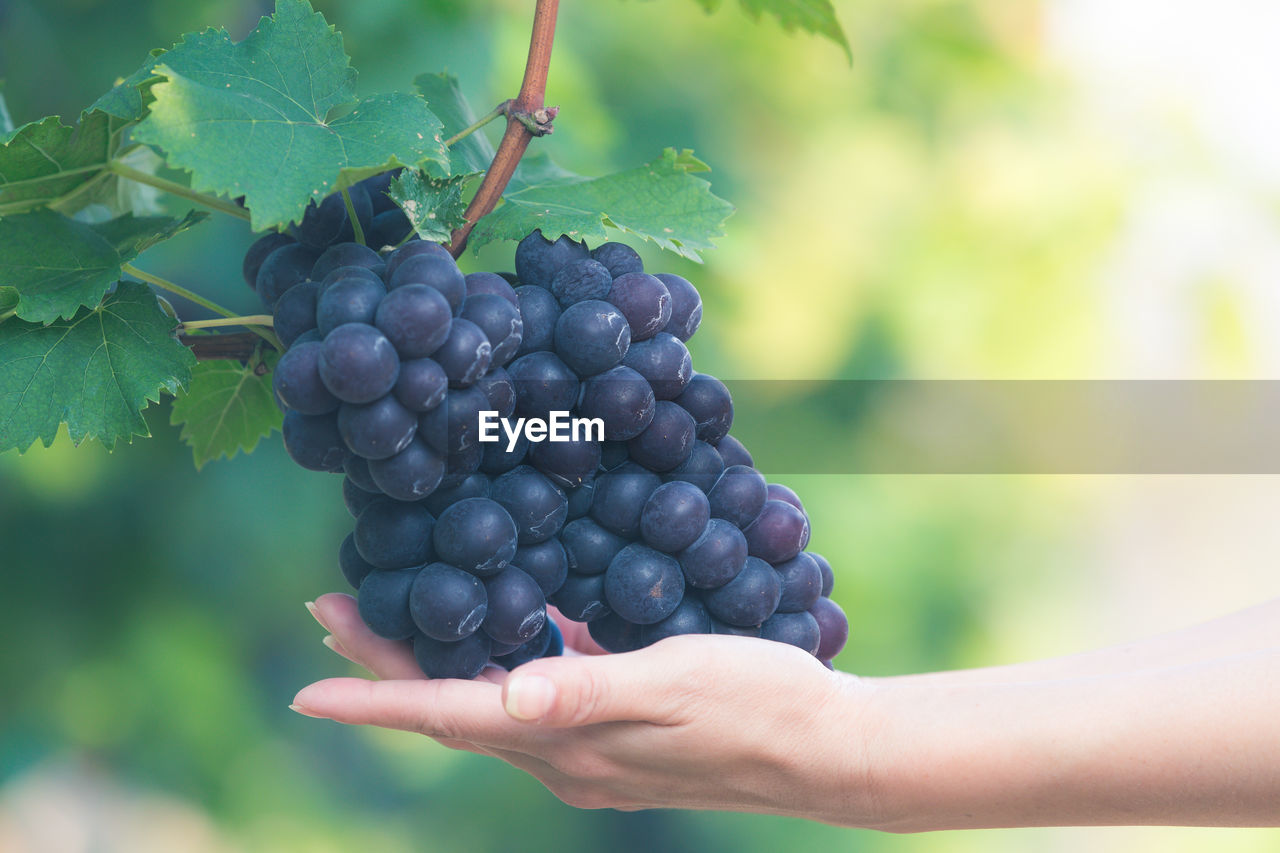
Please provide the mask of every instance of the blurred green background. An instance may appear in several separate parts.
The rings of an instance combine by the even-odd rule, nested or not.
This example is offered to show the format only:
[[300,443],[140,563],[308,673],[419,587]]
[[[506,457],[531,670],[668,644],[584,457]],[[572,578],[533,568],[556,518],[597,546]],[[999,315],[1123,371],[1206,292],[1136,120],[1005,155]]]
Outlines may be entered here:
[[[705,16],[688,0],[564,2],[547,99],[563,107],[555,135],[537,144],[581,174],[632,166],[669,145],[692,148],[714,167],[713,188],[739,207],[721,247],[702,268],[640,246],[650,267],[685,273],[703,292],[707,319],[691,346],[698,369],[728,378],[1061,378],[1270,377],[1280,373],[1280,240],[1273,215],[1280,181],[1280,131],[1257,95],[1276,63],[1262,36],[1280,22],[1268,3],[1237,0],[1212,13],[1193,3],[996,0],[849,0],[835,4],[853,47],[853,66],[832,43],[752,22],[732,7]],[[302,684],[350,669],[325,649],[301,602],[342,586],[334,553],[348,526],[337,482],[293,467],[275,437],[253,454],[195,472],[162,404],[148,412],[155,438],[107,452],[66,442],[0,457],[0,625],[0,850],[382,851],[774,850],[1276,850],[1275,836],[1259,832],[1162,829],[1033,830],[894,837],[767,817],[720,814],[582,812],[563,805],[528,777],[491,760],[450,752],[418,737],[304,720],[285,707]],[[813,518],[813,548],[829,556],[853,631],[839,667],[870,675],[992,664],[1112,643],[1226,612],[1277,594],[1275,508],[1280,487],[1272,478],[790,476],[768,469],[769,449],[804,437],[764,434],[739,428],[767,472],[800,491]],[[269,8],[246,0],[9,0],[0,4],[0,76],[16,123],[56,112],[68,118],[182,32],[218,24],[240,39]],[[364,93],[408,87],[415,73],[449,68],[480,110],[515,92],[523,65],[532,3],[521,0],[316,2],[344,36]],[[146,255],[141,266],[252,314],[255,299],[239,279],[239,255],[252,239],[242,224],[218,221]],[[510,269],[510,243],[465,260],[468,269]]]

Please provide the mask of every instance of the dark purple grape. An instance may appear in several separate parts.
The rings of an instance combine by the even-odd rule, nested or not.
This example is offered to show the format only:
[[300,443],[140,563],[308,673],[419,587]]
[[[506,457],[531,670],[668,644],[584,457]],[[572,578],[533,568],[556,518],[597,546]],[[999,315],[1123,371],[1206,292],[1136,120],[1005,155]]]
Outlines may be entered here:
[[366,459],[383,459],[394,455],[406,448],[416,432],[417,418],[415,414],[404,407],[390,394],[366,405],[344,403],[338,411],[338,428],[347,446],[354,453]]
[[499,418],[508,418],[514,413],[516,404],[516,391],[514,383],[507,371],[501,367],[492,367],[476,382],[474,387],[481,391],[488,401],[491,410],[497,412]]
[[822,597],[810,608],[809,612],[817,622],[820,634],[820,641],[815,654],[820,660],[828,661],[834,658],[844,647],[848,639],[849,627],[846,615],[840,606],[827,597]]
[[726,435],[715,445],[724,462],[726,468],[736,465],[741,465],[747,467],[754,467],[754,461],[751,455],[743,444],[731,435]]
[[634,542],[625,547],[611,562],[605,574],[605,595],[610,608],[625,619],[636,624],[645,625],[656,623],[670,615],[680,603],[685,587],[683,574],[675,558]]
[[596,472],[600,457],[600,445],[596,442],[585,440],[553,441],[548,440],[533,444],[529,452],[529,463],[562,489],[573,489],[583,484]]
[[255,288],[260,298],[269,309],[273,309],[281,296],[295,285],[306,280],[317,256],[316,251],[295,243],[287,243],[269,253],[259,268]]
[[349,454],[343,464],[344,473],[357,487],[365,491],[380,494],[380,491],[369,473],[367,460],[354,454]]
[[456,502],[474,497],[488,497],[490,485],[489,478],[478,473],[468,477],[457,486],[450,489],[439,489],[435,491],[424,500],[423,504],[433,516],[438,517],[443,511]]
[[656,623],[643,626],[641,630],[641,641],[647,646],[672,636],[699,634],[707,634],[711,632],[711,620],[703,604],[694,597],[686,596],[669,616]]
[[376,569],[360,555],[354,541],[354,534],[348,534],[341,543],[339,550],[339,565],[344,577],[353,589],[358,589],[364,578]]
[[569,572],[560,588],[551,598],[551,602],[564,616],[572,621],[592,623],[606,616],[610,611],[605,596],[604,588],[605,578],[603,574],[595,575],[578,575]]
[[374,324],[391,342],[402,359],[408,360],[426,357],[440,348],[449,336],[452,324],[452,310],[444,296],[437,290],[425,285],[417,284],[403,286],[390,291],[377,307]]
[[333,245],[324,250],[313,266],[310,275],[311,280],[319,282],[323,280],[332,272],[341,267],[362,267],[371,269],[383,263],[381,257],[371,249],[356,243],[347,242]]
[[[300,243],[320,251],[335,243],[353,240],[354,230],[348,217],[345,201],[341,192],[336,192],[324,198],[318,205],[315,201],[310,202],[300,223],[290,230]],[[347,188],[353,208],[362,224],[372,220],[372,205],[367,191],[357,185]]]
[[373,325],[376,312],[387,293],[385,288],[380,281],[372,281],[367,278],[337,278],[318,295],[316,311],[317,325],[321,334],[326,336],[339,326],[350,323]]
[[559,269],[552,279],[550,289],[562,308],[566,309],[573,304],[586,300],[603,300],[609,292],[612,281],[612,277],[604,265],[594,260],[588,258],[571,261]]
[[576,243],[567,236],[561,236],[554,242],[547,240],[539,230],[535,230],[518,243],[515,255],[516,273],[520,282],[525,285],[534,285],[549,290],[555,274],[559,269],[572,260],[589,257],[585,243]]
[[692,415],[697,425],[697,438],[715,446],[728,432],[733,418],[733,405],[729,391],[719,380],[708,374],[696,374],[675,402]]
[[781,595],[781,588],[778,575],[768,563],[755,557],[748,557],[742,569],[733,580],[704,594],[704,602],[713,617],[728,624],[743,627],[759,625],[774,613]]
[[559,634],[553,620],[546,619],[540,631],[531,639],[507,654],[493,657],[494,663],[508,670],[512,670],[525,663],[545,656],[551,647],[553,634]]
[[744,530],[750,554],[773,564],[782,563],[796,556],[808,544],[809,524],[803,513],[790,504],[776,500],[767,500],[757,517]]
[[708,494],[712,517],[726,520],[741,528],[745,528],[759,515],[767,499],[767,484],[764,476],[754,469],[743,465],[735,465],[727,468]]
[[338,281],[348,279],[359,279],[382,285],[383,281],[376,271],[369,268],[357,266],[347,266],[337,268],[328,273],[323,279],[319,280],[320,287],[319,294],[323,294],[326,289]]
[[640,273],[644,272],[643,263],[638,253],[628,245],[616,242],[605,242],[591,252],[591,257],[604,266],[612,277],[617,277],[629,273]]
[[295,346],[304,343],[312,343],[310,342],[321,343],[324,338],[319,334],[318,330],[313,328],[302,333],[296,338],[290,346]]
[[357,594],[358,610],[365,624],[376,634],[387,639],[402,640],[412,637],[416,631],[409,609],[409,591],[418,572],[416,568],[398,570],[374,571],[368,574],[361,583]]
[[488,663],[491,651],[491,639],[482,632],[478,631],[457,642],[442,642],[418,633],[413,640],[413,649],[416,662],[425,675],[433,679],[454,678],[468,680],[473,679],[480,674]]
[[801,552],[791,559],[773,566],[779,575],[781,586],[781,596],[778,607],[778,612],[785,613],[797,612],[811,609],[822,593],[822,577],[816,561],[807,553]]
[[475,324],[486,336],[491,346],[491,364],[498,367],[505,365],[513,358],[521,343],[523,332],[523,322],[517,308],[500,295],[492,294],[476,294],[463,301],[459,317]]
[[629,456],[637,463],[655,472],[667,472],[678,467],[690,457],[694,441],[695,426],[692,416],[679,406],[669,401],[657,401],[652,422],[638,435],[628,441]]
[[546,620],[545,597],[535,580],[519,568],[509,566],[497,574],[484,581],[488,596],[488,613],[481,627],[492,639],[502,643],[525,643],[542,629]]
[[814,560],[818,567],[822,578],[822,588],[821,595],[828,597],[830,596],[834,586],[834,576],[832,568],[829,562],[822,555],[808,551],[810,557]]
[[713,589],[723,586],[733,580],[744,567],[748,555],[745,537],[739,529],[723,519],[712,518],[698,538],[677,556],[689,585],[702,589]]
[[295,411],[289,411],[284,416],[282,429],[284,444],[289,455],[298,465],[309,470],[330,472],[340,470],[348,451],[339,433],[334,414],[308,415]]
[[470,476],[478,471],[484,454],[483,448],[476,443],[464,449],[447,454],[445,460],[445,472],[437,488],[452,488],[462,483]]
[[302,282],[289,289],[277,301],[274,312],[274,331],[287,348],[291,346],[300,335],[309,330],[316,328],[317,320],[316,311],[318,294],[320,287],[316,282]]
[[663,330],[686,342],[693,336],[701,323],[703,310],[701,297],[695,287],[684,278],[671,274],[658,274],[657,277],[667,286],[671,299],[671,309],[669,322]]
[[643,647],[641,639],[642,627],[628,622],[616,614],[610,612],[601,617],[589,622],[588,631],[592,639],[606,651],[612,653],[623,653],[637,650]]
[[446,253],[442,255],[432,252],[417,255],[401,262],[391,271],[391,266],[388,261],[388,288],[394,289],[413,284],[422,284],[433,288],[441,292],[448,302],[452,311],[457,311],[466,295],[465,278],[453,258]]
[[326,387],[340,400],[351,403],[369,403],[389,393],[395,384],[399,373],[399,360],[392,345],[380,331],[369,325],[352,323],[337,327],[326,336],[318,360],[319,373]]
[[532,353],[552,350],[554,343],[554,331],[561,312],[555,297],[549,291],[539,287],[523,286],[515,288],[523,326],[523,332],[521,344],[516,353],[517,358]]
[[593,479],[567,492],[568,504],[568,512],[567,519],[571,521],[587,516],[594,494],[595,483]]
[[355,525],[354,540],[361,556],[371,564],[380,569],[395,569],[419,566],[435,558],[432,542],[434,519],[425,508],[417,504],[381,499],[372,504],[361,513]]
[[366,178],[359,182],[371,199],[371,208],[375,218],[379,215],[392,210],[399,210],[396,202],[387,195],[392,180],[401,174],[402,169],[395,169]]
[[487,293],[501,296],[519,310],[519,300],[513,287],[500,275],[489,272],[474,272],[465,275],[466,295],[471,296]]
[[438,363],[428,357],[402,361],[399,376],[393,388],[393,393],[402,405],[414,412],[427,412],[435,409],[444,401],[448,388],[448,377]]
[[398,245],[413,232],[412,225],[401,209],[397,208],[378,213],[374,216],[369,229],[365,236],[369,245],[379,248]]
[[439,484],[445,472],[445,462],[443,456],[430,448],[417,437],[404,449],[388,459],[371,460],[369,466],[371,475],[381,490],[394,499],[401,501],[417,501],[429,495]]
[[418,239],[414,239],[399,247],[387,257],[384,275],[388,280],[395,274],[400,265],[413,258],[425,255],[431,255],[453,259],[446,248],[439,244]]
[[497,477],[525,463],[531,445],[527,438],[521,432],[512,448],[508,450],[508,441],[504,435],[499,441],[482,443],[484,450],[480,470],[492,477]]
[[649,382],[657,400],[673,400],[681,394],[693,376],[692,359],[685,345],[677,338],[666,332],[660,332],[649,339],[632,343],[622,363],[639,373]]
[[460,501],[447,508],[437,519],[433,540],[436,551],[441,560],[477,576],[485,577],[497,574],[514,558],[517,546],[517,532],[515,522],[503,507],[491,499],[477,497]]
[[578,414],[588,418],[598,418],[603,421],[605,440],[628,440],[640,434],[653,419],[656,401],[648,382],[635,371],[622,365],[583,381]]
[[790,504],[798,509],[803,513],[805,512],[804,507],[798,495],[791,489],[785,485],[770,483],[767,487],[768,499],[775,500],[780,500]]
[[277,249],[283,246],[295,243],[294,239],[286,234],[275,232],[271,232],[257,239],[246,252],[242,265],[242,273],[245,281],[251,289],[256,289],[258,274],[267,256]]
[[669,553],[676,553],[692,545],[705,529],[710,518],[707,497],[700,489],[686,482],[677,481],[662,484],[650,495],[643,508],[641,518],[641,534],[646,544],[655,549]]
[[357,518],[369,505],[383,497],[380,491],[371,491],[360,488],[349,476],[344,478],[342,489],[344,505],[348,512],[353,518]]
[[760,632],[761,638],[793,645],[810,654],[816,654],[820,644],[820,629],[815,617],[806,611],[799,612],[777,612],[761,625]]
[[607,297],[608,301],[619,308],[624,315],[631,329],[632,339],[636,342],[646,340],[663,330],[670,320],[671,312],[671,297],[664,283],[657,277],[643,273],[627,273],[614,278]]
[[609,303],[598,300],[586,300],[569,305],[560,316],[556,324],[554,340],[555,352],[579,376],[583,378],[601,373],[620,364],[630,345],[630,330],[626,320],[620,311]]
[[545,596],[550,596],[560,589],[568,573],[568,562],[565,550],[561,543],[555,536],[541,543],[520,547],[511,562],[534,578]]
[[505,508],[512,516],[519,532],[519,545],[530,545],[544,541],[559,532],[564,523],[567,512],[567,499],[562,491],[543,475],[527,465],[522,465],[500,476],[492,482],[491,497]]
[[589,516],[606,529],[629,540],[639,538],[642,512],[647,499],[661,483],[660,477],[635,463],[627,463],[609,471],[598,475],[595,480],[596,485]]
[[715,448],[704,442],[695,439],[692,444],[691,451],[687,459],[664,476],[664,481],[685,481],[694,485],[708,494],[723,473],[723,461]]
[[296,344],[281,356],[275,367],[272,378],[273,390],[277,398],[290,409],[306,415],[323,415],[337,410],[340,402],[328,389],[320,378],[319,361],[323,345],[319,341]]
[[489,403],[484,394],[475,387],[450,390],[443,404],[422,415],[419,419],[419,437],[431,447],[443,454],[458,453],[479,444],[479,413],[488,409]]
[[448,335],[443,344],[430,355],[441,365],[449,379],[451,388],[465,388],[473,384],[488,368],[491,362],[492,347],[484,331],[468,320],[456,317],[451,324]]
[[515,413],[518,417],[547,419],[552,411],[568,411],[572,409],[579,395],[580,385],[577,375],[552,352],[537,352],[519,357],[506,368],[515,388],[517,396]]
[[603,574],[615,556],[628,544],[628,540],[616,535],[588,518],[580,518],[566,524],[558,537],[565,551],[569,569],[577,575]]
[[443,562],[432,562],[419,571],[409,590],[409,610],[416,627],[429,638],[445,642],[455,642],[477,631],[487,614],[487,595],[483,583],[475,576]]

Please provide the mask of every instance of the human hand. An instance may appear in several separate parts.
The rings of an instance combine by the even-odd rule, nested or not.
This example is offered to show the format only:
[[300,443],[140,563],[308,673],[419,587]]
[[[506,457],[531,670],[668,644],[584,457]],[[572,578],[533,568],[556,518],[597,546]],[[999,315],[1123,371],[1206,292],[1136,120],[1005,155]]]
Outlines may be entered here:
[[[329,594],[316,600],[313,613],[333,634],[332,648],[387,681],[339,678],[314,683],[296,694],[296,711],[349,724],[375,725],[422,733],[452,747],[490,754],[534,775],[558,797],[574,807],[634,810],[655,807],[741,810],[792,815],[844,823],[870,823],[874,817],[859,729],[861,700],[867,688],[853,677],[831,672],[797,648],[761,640],[724,636],[674,637],[634,653],[544,659],[528,663],[509,674],[489,669],[477,681],[424,680],[406,644],[381,640],[364,626],[350,596]],[[582,632],[565,633],[570,645],[588,651]]]

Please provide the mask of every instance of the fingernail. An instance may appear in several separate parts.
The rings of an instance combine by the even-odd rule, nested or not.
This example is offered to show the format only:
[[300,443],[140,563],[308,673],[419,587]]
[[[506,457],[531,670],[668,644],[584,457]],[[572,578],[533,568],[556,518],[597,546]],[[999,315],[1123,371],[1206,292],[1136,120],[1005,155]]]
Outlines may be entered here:
[[322,639],[322,643],[328,648],[335,653],[345,657],[345,651],[332,635],[325,635]]
[[555,685],[547,678],[535,675],[513,677],[508,680],[505,707],[509,715],[517,719],[530,721],[539,719],[547,715],[551,710],[555,701],[556,691]]
[[327,630],[331,630],[321,617],[315,603],[311,601],[306,601],[304,604],[311,616],[323,627]]
[[318,713],[297,704],[289,704],[289,709],[302,715],[313,718],[325,719],[324,715]]

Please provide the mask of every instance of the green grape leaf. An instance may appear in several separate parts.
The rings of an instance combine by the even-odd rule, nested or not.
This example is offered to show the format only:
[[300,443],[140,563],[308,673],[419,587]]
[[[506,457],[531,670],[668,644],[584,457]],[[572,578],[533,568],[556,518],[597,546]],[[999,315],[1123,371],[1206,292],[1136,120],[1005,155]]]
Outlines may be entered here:
[[609,227],[655,242],[659,247],[700,262],[699,250],[714,248],[712,239],[723,235],[723,226],[734,207],[711,193],[709,183],[693,174],[710,170],[687,150],[680,152],[668,147],[655,161],[629,170],[591,179],[571,175],[540,154],[527,159],[512,181],[501,206],[479,221],[469,240],[473,249],[498,239],[518,240],[538,227],[549,240],[565,233],[574,239],[598,243],[607,240]]
[[399,177],[393,180],[387,193],[402,209],[416,232],[422,239],[435,242],[443,242],[449,239],[453,230],[465,222],[464,213],[467,205],[462,198],[463,187],[475,175],[465,174],[443,179],[431,178],[416,170],[405,170]]
[[[414,81],[416,87],[426,99],[429,106],[443,123],[442,137],[448,139],[475,123],[477,118],[459,88],[457,78],[444,72],[420,74]],[[428,164],[428,173],[435,177],[443,177],[449,174],[479,173],[487,170],[495,154],[494,148],[487,137],[476,131],[449,147],[449,172],[443,172],[434,164]]]
[[16,308],[19,302],[20,297],[16,288],[5,286],[0,286],[0,317],[7,317],[16,312]]
[[141,411],[149,401],[158,402],[162,390],[174,395],[188,382],[195,357],[171,335],[176,322],[162,312],[153,293],[144,285],[122,281],[97,309],[82,309],[74,318],[44,326],[12,319],[0,324],[0,452],[13,448],[23,453],[38,438],[46,447],[53,442],[60,423],[66,422],[73,442],[95,437],[111,450],[117,440],[150,435]]
[[263,19],[244,41],[235,44],[223,29],[192,34],[158,59],[154,71],[165,79],[152,83],[149,113],[134,129],[135,139],[164,149],[168,165],[190,171],[194,190],[244,197],[255,231],[300,220],[307,205],[364,178],[400,166],[419,167],[429,162],[448,163],[439,120],[418,94],[394,93],[355,99],[355,74],[344,51],[341,37],[305,0],[277,0],[275,15]]
[[100,111],[82,113],[78,126],[64,125],[59,117],[51,116],[22,126],[0,137],[0,215],[56,204],[70,203],[76,195],[95,183],[101,183],[107,164],[116,152],[119,142],[118,133],[127,123]]
[[166,240],[208,218],[208,214],[193,211],[181,220],[164,217],[135,217],[128,215],[98,224],[87,224],[47,209],[41,209],[0,219],[0,287],[15,288],[19,297],[16,312],[21,319],[33,322],[48,323],[61,318],[71,318],[82,306],[93,307],[120,277],[122,266],[153,245]]
[[[196,469],[220,457],[233,458],[238,452],[251,453],[262,439],[282,426],[282,414],[274,399],[270,370],[259,373],[260,368],[233,360],[212,360],[197,363],[191,372],[191,381],[186,391],[175,399],[171,413],[171,425],[182,426],[180,436],[192,449]],[[269,368],[271,361],[263,364]]]
[[91,111],[98,110],[117,118],[130,122],[138,121],[145,115],[150,96],[149,92],[150,84],[158,79],[155,69],[158,58],[167,51],[158,48],[151,51],[146,62],[136,71],[128,77],[119,79],[114,87],[102,96],[90,107]]
[[[748,15],[758,21],[765,12],[774,16],[788,33],[800,29],[826,37],[841,47],[852,62],[852,52],[846,36],[837,18],[831,0],[739,0],[739,4]],[[715,12],[722,4],[723,0],[695,0],[706,12]]]

